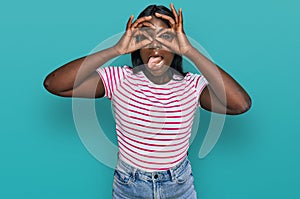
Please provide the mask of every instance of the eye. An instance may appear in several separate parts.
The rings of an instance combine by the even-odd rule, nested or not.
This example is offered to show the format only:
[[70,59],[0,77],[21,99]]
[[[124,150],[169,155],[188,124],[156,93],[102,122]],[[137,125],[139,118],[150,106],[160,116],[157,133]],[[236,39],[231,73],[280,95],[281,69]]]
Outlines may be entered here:
[[136,36],[136,42],[139,42],[146,39],[146,37],[144,35],[140,34]]
[[163,39],[170,41],[175,37],[171,34],[169,33],[163,33],[160,37]]

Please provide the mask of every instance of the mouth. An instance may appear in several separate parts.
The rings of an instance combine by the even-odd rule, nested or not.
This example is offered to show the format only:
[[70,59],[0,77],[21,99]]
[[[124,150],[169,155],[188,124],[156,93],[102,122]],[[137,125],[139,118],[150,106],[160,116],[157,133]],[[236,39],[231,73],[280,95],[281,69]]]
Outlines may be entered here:
[[149,56],[148,59],[148,63],[147,63],[150,68],[157,67],[159,67],[163,65],[164,61],[164,57],[162,56],[154,55],[156,56]]

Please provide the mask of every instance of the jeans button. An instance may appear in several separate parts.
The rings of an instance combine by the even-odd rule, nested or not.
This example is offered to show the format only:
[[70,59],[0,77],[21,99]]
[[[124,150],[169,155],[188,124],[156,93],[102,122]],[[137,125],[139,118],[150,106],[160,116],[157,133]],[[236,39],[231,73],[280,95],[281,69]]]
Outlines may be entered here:
[[155,173],[154,178],[157,179],[158,177],[157,173],[156,175]]

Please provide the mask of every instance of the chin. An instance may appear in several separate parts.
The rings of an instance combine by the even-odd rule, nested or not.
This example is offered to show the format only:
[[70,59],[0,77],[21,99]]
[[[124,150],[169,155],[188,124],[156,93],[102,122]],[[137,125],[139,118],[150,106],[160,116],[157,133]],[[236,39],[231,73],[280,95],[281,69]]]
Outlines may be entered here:
[[156,69],[152,69],[147,66],[145,67],[147,67],[147,71],[152,75],[157,77],[166,75],[169,68],[168,66],[162,67],[164,68]]

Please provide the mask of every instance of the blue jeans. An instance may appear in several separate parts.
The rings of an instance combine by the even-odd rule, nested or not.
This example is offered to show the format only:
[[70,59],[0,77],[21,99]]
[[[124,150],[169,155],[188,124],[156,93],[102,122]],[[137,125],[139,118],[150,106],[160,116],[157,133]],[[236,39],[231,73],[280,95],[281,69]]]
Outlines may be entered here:
[[114,175],[113,190],[113,199],[196,199],[196,192],[194,188],[194,180],[190,163],[187,157],[186,157],[175,167],[165,171],[150,172],[142,171],[130,165],[119,159]]

